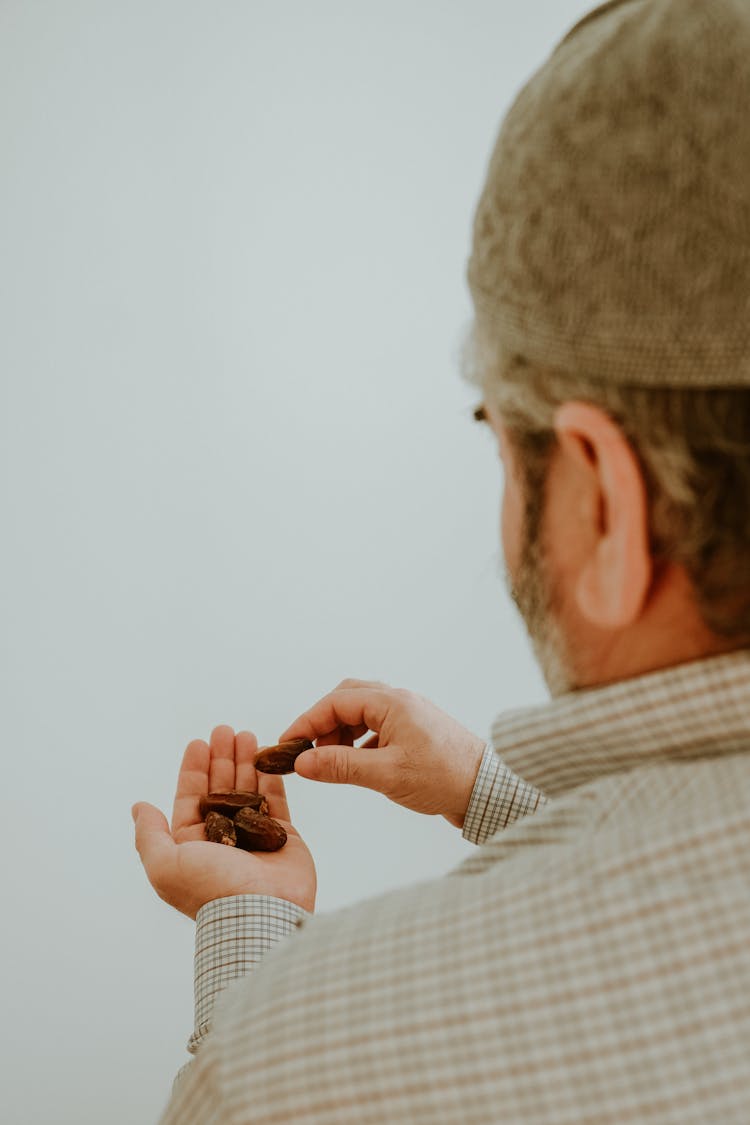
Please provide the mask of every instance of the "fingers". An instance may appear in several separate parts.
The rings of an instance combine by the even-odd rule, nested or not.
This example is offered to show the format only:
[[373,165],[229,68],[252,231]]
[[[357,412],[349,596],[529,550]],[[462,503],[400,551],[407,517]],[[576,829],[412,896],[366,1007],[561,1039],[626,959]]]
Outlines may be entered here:
[[353,678],[346,678],[337,685],[336,690],[343,688],[368,687],[381,688],[388,689],[390,685],[380,681],[372,680],[365,680]]
[[315,780],[338,784],[350,784],[373,789],[385,794],[392,785],[394,770],[390,755],[382,750],[370,750],[362,748],[351,748],[338,746],[309,750],[300,755],[295,764],[295,770],[301,776]]
[[209,744],[202,740],[193,740],[185,750],[179,775],[172,819],[172,833],[177,842],[204,838],[202,821],[199,811],[199,797],[209,792],[224,789],[237,789],[262,792],[268,798],[270,815],[287,821],[291,820],[283,779],[269,775],[258,775],[254,766],[258,745],[256,736],[251,731],[242,731],[235,736],[233,728],[221,724],[212,731]]
[[257,790],[267,798],[269,806],[269,815],[273,818],[291,822],[291,816],[287,800],[283,778],[278,775],[258,774]]
[[235,735],[235,788],[242,790],[259,791],[267,798],[269,805],[269,814],[276,819],[291,821],[283,780],[280,776],[259,774],[255,769],[254,764],[258,749],[257,737],[249,731],[241,731]]
[[234,736],[235,774],[235,782],[233,787],[240,790],[257,791],[257,776],[254,764],[258,749],[257,737],[250,731],[240,731]]
[[133,806],[131,811],[135,825],[135,845],[150,881],[158,889],[157,884],[163,879],[165,869],[169,867],[173,861],[176,845],[170,834],[166,819],[160,810],[149,804],[141,802]]
[[198,800],[200,796],[217,789],[235,789],[235,742],[233,728],[222,724],[213,730],[210,737],[210,745],[203,740],[193,740],[186,749],[179,774],[172,819],[172,832],[176,835],[182,833],[185,828],[200,821]]
[[[336,725],[332,730],[319,733],[317,737],[318,745],[353,745],[354,741],[366,733],[369,728],[365,723],[361,723],[354,727],[343,725]],[[391,690],[388,685],[380,681],[345,678],[332,690],[336,692],[347,689],[364,688]],[[299,733],[300,722],[309,712],[301,716],[279,737],[279,741],[299,737],[316,737]]]
[[296,738],[323,739],[344,727],[351,729],[353,738],[359,737],[369,730],[379,732],[384,724],[393,701],[393,689],[380,685],[375,687],[340,687],[325,696],[300,716],[280,737],[280,741]]
[[354,742],[363,735],[367,733],[368,728],[364,723],[356,727],[350,727],[342,725],[337,727],[333,732],[320,737],[316,740],[318,746],[337,745],[342,745],[353,746]]
[[209,793],[221,789],[235,789],[235,735],[232,726],[220,725],[213,729],[210,738],[211,753],[209,771]]
[[202,740],[193,740],[188,745],[185,751],[179,773],[172,818],[172,832],[176,834],[189,825],[196,823],[200,820],[198,806],[199,797],[209,791],[209,769],[211,753],[208,744]]

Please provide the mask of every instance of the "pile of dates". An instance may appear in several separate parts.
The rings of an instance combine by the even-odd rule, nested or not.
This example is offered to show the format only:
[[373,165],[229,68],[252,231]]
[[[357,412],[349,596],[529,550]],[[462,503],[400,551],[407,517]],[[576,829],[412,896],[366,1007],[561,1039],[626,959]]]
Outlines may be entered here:
[[[287,833],[281,824],[270,816],[268,802],[262,794],[250,791],[230,790],[218,790],[201,797],[199,801],[200,816],[205,821],[206,840],[250,851],[277,851],[287,842]],[[283,774],[294,772],[294,764],[298,755],[314,745],[309,739],[298,739],[262,749],[255,761],[255,769],[262,773]]]

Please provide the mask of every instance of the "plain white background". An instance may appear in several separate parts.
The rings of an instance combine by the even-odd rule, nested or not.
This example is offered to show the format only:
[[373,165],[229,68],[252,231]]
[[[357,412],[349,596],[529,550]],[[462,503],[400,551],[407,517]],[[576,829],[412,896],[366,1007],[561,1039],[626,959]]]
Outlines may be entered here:
[[[501,116],[522,84],[589,4],[574,0],[333,2],[208,0],[0,0],[0,355],[2,450],[3,825],[1,1119],[13,1125],[155,1123],[191,1031],[193,924],[155,898],[134,852],[129,807],[138,798],[170,808],[179,760],[187,742],[223,722],[254,730],[265,744],[345,675],[379,679],[419,691],[483,736],[497,711],[546,698],[523,631],[503,587],[497,523],[502,474],[490,435],[470,420],[476,397],[460,380],[457,354],[471,311],[465,277],[473,212]],[[293,816],[318,861],[321,912],[448,871],[472,849],[445,821],[406,812],[371,792],[293,779],[287,785]]]

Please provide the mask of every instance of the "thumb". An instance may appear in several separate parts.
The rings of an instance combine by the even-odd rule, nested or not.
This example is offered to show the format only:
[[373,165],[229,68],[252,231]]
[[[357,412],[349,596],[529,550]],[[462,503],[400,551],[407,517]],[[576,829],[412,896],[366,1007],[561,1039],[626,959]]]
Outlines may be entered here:
[[164,858],[176,846],[171,836],[166,818],[159,809],[145,802],[139,802],[132,807],[131,812],[135,825],[135,845],[143,864],[147,871]]
[[335,746],[324,746],[305,751],[295,760],[295,771],[298,775],[313,780],[339,784],[350,784],[368,788],[385,793],[392,783],[393,766],[383,750],[370,750],[361,747]]

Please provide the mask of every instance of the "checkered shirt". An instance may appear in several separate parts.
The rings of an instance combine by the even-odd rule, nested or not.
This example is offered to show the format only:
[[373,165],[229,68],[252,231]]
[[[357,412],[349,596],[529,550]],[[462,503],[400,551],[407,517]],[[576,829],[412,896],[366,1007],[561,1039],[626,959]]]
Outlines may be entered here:
[[462,832],[478,849],[448,875],[314,917],[289,902],[261,895],[216,899],[198,912],[196,941],[196,1027],[188,1048],[196,1056],[179,1074],[161,1125],[243,1125],[247,1123],[478,1125],[493,1122],[583,1125],[749,1123],[750,1119],[750,653],[746,650],[563,696],[543,707],[515,711],[497,718],[479,771]]

